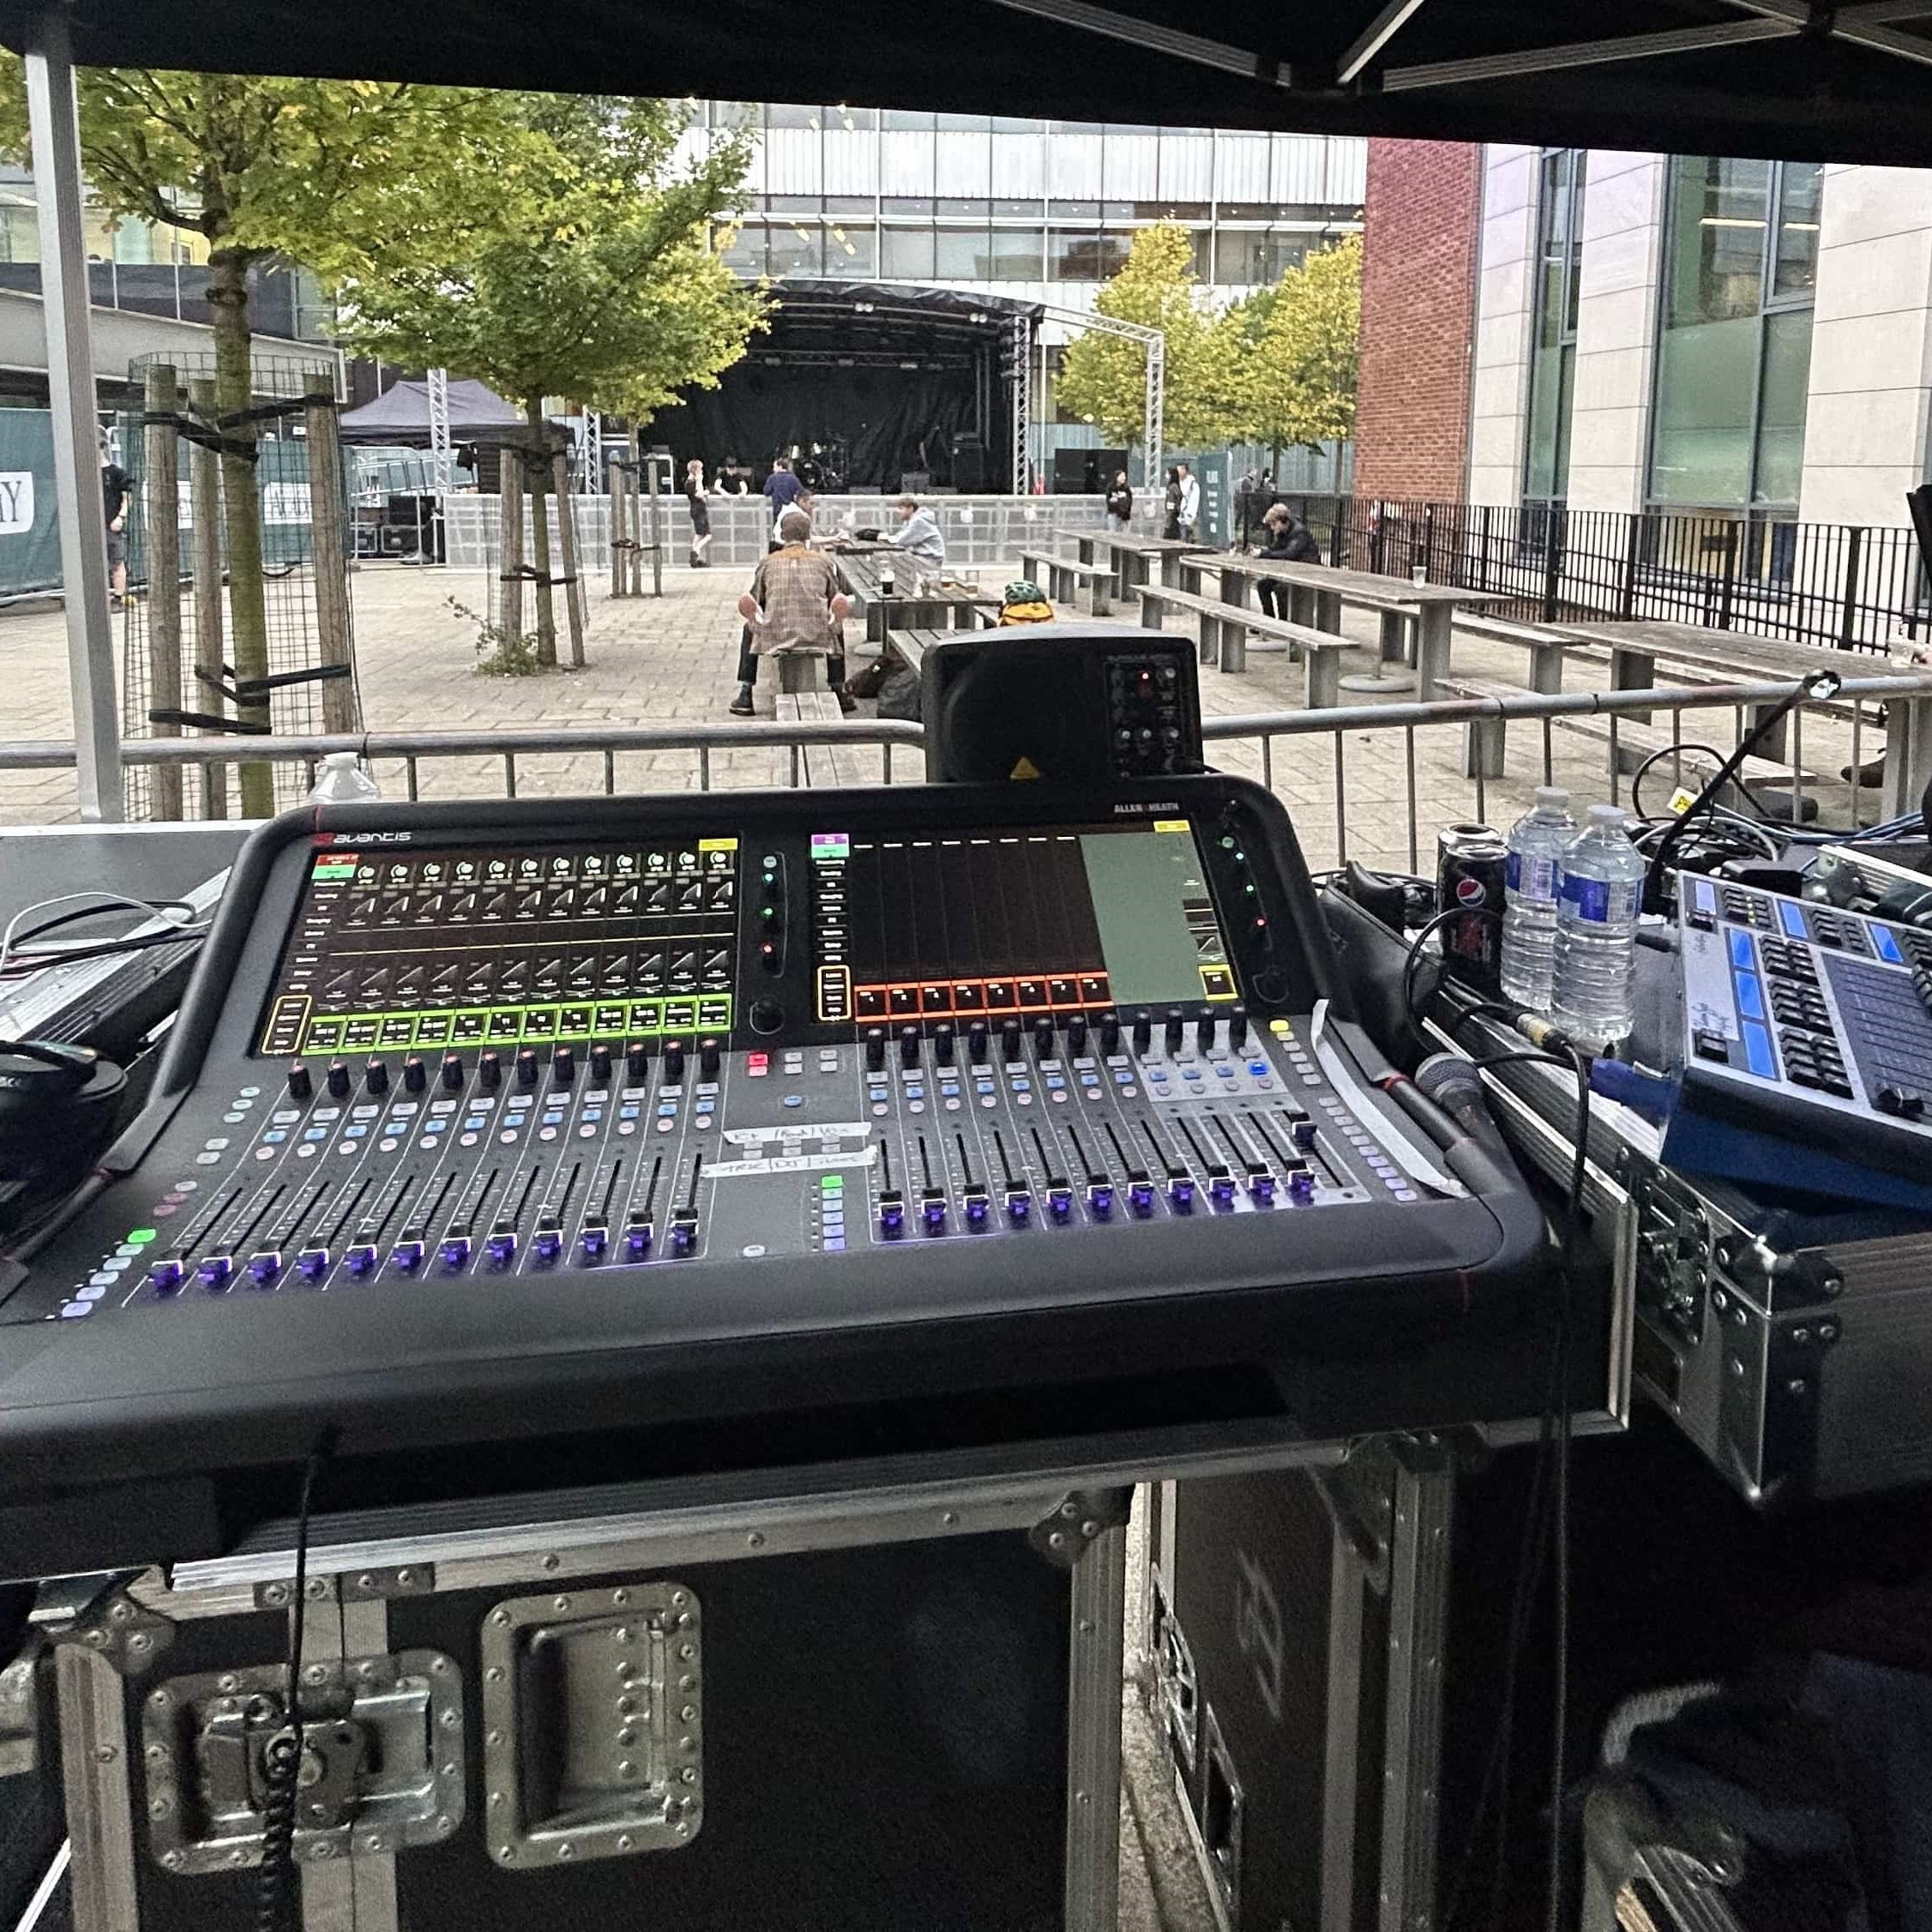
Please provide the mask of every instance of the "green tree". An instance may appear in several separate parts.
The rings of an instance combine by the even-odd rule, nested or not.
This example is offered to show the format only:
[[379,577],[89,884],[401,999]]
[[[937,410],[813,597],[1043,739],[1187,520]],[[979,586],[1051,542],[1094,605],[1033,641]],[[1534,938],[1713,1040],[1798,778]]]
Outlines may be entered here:
[[[543,446],[546,397],[641,420],[689,387],[713,387],[761,322],[763,296],[732,275],[712,245],[713,225],[737,207],[750,153],[743,135],[720,132],[686,161],[677,154],[685,117],[680,105],[655,100],[525,95],[517,103],[525,164],[511,193],[493,173],[471,183],[469,192],[494,212],[483,232],[463,237],[460,248],[382,260],[373,273],[340,280],[341,340],[355,352],[414,367],[440,366],[484,381],[524,407],[534,442]],[[539,562],[548,555],[544,471],[533,472],[533,553]],[[556,642],[547,583],[539,575],[539,661],[555,665]]]
[[1231,423],[1237,436],[1270,446],[1277,456],[1285,447],[1315,447],[1346,437],[1352,432],[1356,405],[1361,305],[1361,237],[1351,236],[1285,271],[1279,283],[1230,310],[1223,322],[1233,370]]
[[[225,418],[224,515],[232,659],[241,677],[264,677],[269,670],[259,509],[254,478],[249,271],[267,256],[282,255],[328,279],[369,271],[386,250],[407,250],[467,220],[455,189],[478,153],[495,153],[515,172],[515,157],[503,154],[503,97],[477,90],[135,69],[81,69],[77,76],[83,172],[107,212],[198,233],[208,244],[217,405]],[[23,68],[11,54],[0,57],[0,151],[25,160],[27,149]],[[241,787],[244,813],[264,816],[274,809],[271,772],[265,766],[244,767]],[[244,719],[267,723],[266,703],[242,707]]]
[[[1100,290],[1095,308],[1102,315],[1161,329],[1165,341],[1164,440],[1177,448],[1213,445],[1225,435],[1234,372],[1228,336],[1203,304],[1200,285],[1191,270],[1192,242],[1187,228],[1164,222],[1137,232],[1126,263]],[[1138,342],[1090,330],[1077,338],[1066,351],[1056,392],[1060,406],[1095,422],[1107,437],[1138,448],[1144,435],[1145,351]]]

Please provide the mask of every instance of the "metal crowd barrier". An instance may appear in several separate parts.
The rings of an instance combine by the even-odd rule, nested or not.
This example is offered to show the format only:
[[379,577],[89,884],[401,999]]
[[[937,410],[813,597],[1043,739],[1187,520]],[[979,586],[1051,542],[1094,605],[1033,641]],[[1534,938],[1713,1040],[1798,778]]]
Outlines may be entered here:
[[[310,784],[328,752],[353,749],[378,772],[400,763],[408,799],[418,798],[424,763],[457,758],[498,760],[503,774],[500,795],[517,796],[520,758],[601,755],[603,793],[619,791],[617,759],[623,753],[691,753],[698,790],[717,790],[714,759],[720,754],[787,749],[791,786],[806,783],[800,752],[805,746],[878,747],[884,783],[923,777],[923,760],[903,769],[894,752],[923,744],[920,726],[892,719],[811,723],[792,721],[368,733],[283,738],[132,740],[123,746],[128,767],[297,764]],[[1485,774],[1485,759],[1464,757],[1456,762],[1472,791],[1472,816],[1487,819],[1491,786],[1521,796],[1552,774],[1555,728],[1565,719],[1602,715],[1608,723],[1607,791],[1616,800],[1622,786],[1619,719],[1668,713],[1672,742],[1689,755],[1696,746],[1682,731],[1686,713],[1733,713],[1735,743],[1750,713],[1785,697],[1789,683],[1767,681],[1551,695],[1529,694],[1208,717],[1203,732],[1209,745],[1256,746],[1259,781],[1275,791],[1280,740],[1328,739],[1336,864],[1349,857],[1348,741],[1351,734],[1403,734],[1404,813],[1411,870],[1423,856],[1418,802],[1417,734],[1434,727],[1477,728],[1510,720],[1541,727],[1540,755],[1526,777],[1501,779]],[[1887,773],[1882,791],[1886,812],[1916,807],[1932,772],[1932,672],[1846,679],[1829,703],[1793,710],[1788,761],[1794,802],[1804,798],[1803,724],[1808,708],[1849,717],[1851,765],[1862,764],[1870,705],[1887,704]],[[69,741],[0,743],[0,773],[72,768],[75,752]],[[1321,860],[1321,841],[1311,830],[1303,837],[1312,862]],[[1312,767],[1302,764],[1291,775],[1305,781]]]

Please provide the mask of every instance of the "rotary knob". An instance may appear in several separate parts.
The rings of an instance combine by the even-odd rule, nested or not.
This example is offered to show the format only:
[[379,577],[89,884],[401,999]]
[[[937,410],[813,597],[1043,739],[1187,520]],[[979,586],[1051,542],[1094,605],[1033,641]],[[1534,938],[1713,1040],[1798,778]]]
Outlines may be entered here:
[[460,1090],[465,1083],[466,1071],[462,1059],[457,1053],[450,1052],[443,1056],[440,1069],[440,1082],[444,1090],[454,1092]]
[[883,1028],[875,1026],[866,1030],[864,1044],[865,1064],[868,1069],[876,1072],[882,1069],[885,1062],[886,1037]]
[[1177,1053],[1182,1046],[1185,1032],[1185,1019],[1181,1008],[1169,1008],[1165,1020],[1164,1037],[1167,1051],[1171,1054]]
[[1132,1044],[1135,1052],[1145,1053],[1150,1050],[1152,1037],[1152,1015],[1144,1008],[1135,1014],[1132,1025]]
[[988,1023],[982,1019],[970,1021],[967,1031],[968,1059],[974,1064],[984,1063],[987,1056],[990,1036]]
[[566,1044],[558,1044],[553,1050],[551,1067],[555,1084],[559,1086],[567,1086],[572,1084],[576,1071],[574,1049]]
[[1021,1023],[1016,1018],[1002,1023],[1002,1041],[1003,1057],[1008,1062],[1016,1061],[1020,1056],[1022,1035]]
[[389,1074],[386,1063],[378,1058],[371,1057],[366,1063],[364,1070],[364,1083],[367,1092],[373,1095],[382,1095],[388,1091],[389,1085]]
[[935,1028],[933,1041],[934,1057],[936,1065],[949,1066],[954,1062],[955,1040],[954,1030],[950,1024],[943,1024]]
[[1119,1050],[1121,1040],[1121,1025],[1117,1014],[1109,1010],[1102,1018],[1099,1032],[1100,1050],[1104,1056],[1111,1056]]
[[612,1076],[613,1059],[611,1050],[607,1044],[599,1044],[591,1048],[589,1056],[589,1077],[593,1085],[601,1086],[609,1086]]
[[1196,1038],[1199,1050],[1204,1052],[1210,1051],[1216,1044],[1217,1022],[1213,1014],[1203,1014],[1198,1019],[1196,1027]]
[[1043,1058],[1050,1056],[1055,1050],[1056,1032],[1051,1016],[1041,1016],[1033,1021],[1032,1031],[1033,1041],[1037,1055]]
[[909,1068],[918,1066],[920,1058],[921,1038],[918,1028],[914,1026],[908,1026],[900,1029],[899,1038],[900,1051],[902,1066]]
[[304,1062],[297,1062],[290,1066],[287,1074],[287,1088],[290,1098],[298,1100],[306,1100],[312,1095],[313,1085],[310,1071]]
[[648,1044],[641,1041],[633,1041],[626,1050],[626,1068],[629,1077],[634,1080],[641,1080],[647,1077],[649,1061]]
[[1227,1024],[1228,1029],[1227,1035],[1230,1049],[1239,1050],[1245,1044],[1248,1033],[1248,1019],[1244,1006],[1237,1005],[1230,1009]]
[[524,1048],[517,1053],[515,1060],[516,1081],[519,1087],[526,1089],[534,1088],[538,1083],[539,1074],[538,1057],[534,1049]]
[[1085,1052],[1087,1039],[1088,1022],[1083,1014],[1075,1014],[1068,1020],[1065,1030],[1066,1048],[1069,1055],[1078,1056]]
[[405,1057],[402,1071],[404,1089],[412,1094],[420,1094],[427,1086],[427,1069],[420,1056],[412,1054]]
[[331,1062],[326,1074],[326,1086],[330,1097],[339,1099],[346,1098],[351,1091],[352,1077],[347,1063],[339,1060]]
[[671,1040],[665,1043],[662,1056],[662,1076],[665,1085],[677,1085],[681,1081],[684,1072],[686,1050],[682,1041]]
[[716,1038],[707,1038],[701,1041],[699,1048],[700,1076],[706,1080],[715,1080],[721,1070],[721,1044]]
[[496,1050],[487,1050],[481,1053],[478,1059],[478,1072],[479,1084],[485,1091],[494,1091],[500,1087],[502,1080],[502,1065],[500,1054]]

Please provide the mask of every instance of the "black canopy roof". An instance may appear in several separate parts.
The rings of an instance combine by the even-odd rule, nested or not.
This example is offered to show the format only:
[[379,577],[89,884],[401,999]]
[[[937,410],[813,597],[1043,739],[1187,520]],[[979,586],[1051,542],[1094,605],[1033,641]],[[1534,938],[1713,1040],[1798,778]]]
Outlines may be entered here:
[[[75,57],[87,63],[867,105],[1104,122],[1295,129],[1932,165],[1932,0],[1858,0],[1833,10],[1800,0],[958,0],[924,7],[882,0],[556,0],[542,9],[490,0],[79,0],[71,11]],[[21,46],[33,0],[0,0],[0,40]]]

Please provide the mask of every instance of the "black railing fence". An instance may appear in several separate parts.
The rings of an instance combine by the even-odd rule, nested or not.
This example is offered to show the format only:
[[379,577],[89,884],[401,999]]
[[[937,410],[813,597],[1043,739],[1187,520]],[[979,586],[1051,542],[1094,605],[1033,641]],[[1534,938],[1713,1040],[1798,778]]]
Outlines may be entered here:
[[1932,632],[1932,587],[1911,528],[1734,520],[1712,513],[1597,511],[1537,504],[1518,507],[1312,495],[1285,498],[1305,520],[1333,564],[1502,593],[1495,613],[1548,623],[1620,618],[1674,621],[1875,653]]

